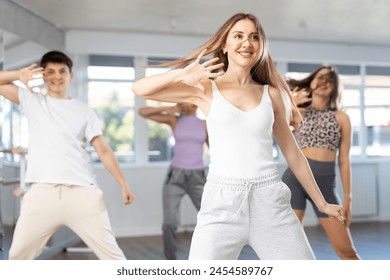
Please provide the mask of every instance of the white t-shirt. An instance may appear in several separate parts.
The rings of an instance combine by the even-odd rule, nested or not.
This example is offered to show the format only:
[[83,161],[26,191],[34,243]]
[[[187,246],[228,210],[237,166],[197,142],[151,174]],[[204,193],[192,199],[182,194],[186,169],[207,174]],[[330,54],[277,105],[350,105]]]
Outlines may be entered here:
[[28,120],[29,130],[29,141],[27,166],[27,170],[25,178],[26,183],[44,183],[67,184],[92,187],[97,186],[95,175],[94,175],[90,157],[86,149],[87,145],[95,136],[102,135],[98,117],[92,109],[82,102],[75,99],[54,99],[47,95],[43,95],[39,93],[32,93],[25,89],[19,88],[19,99],[21,107]]

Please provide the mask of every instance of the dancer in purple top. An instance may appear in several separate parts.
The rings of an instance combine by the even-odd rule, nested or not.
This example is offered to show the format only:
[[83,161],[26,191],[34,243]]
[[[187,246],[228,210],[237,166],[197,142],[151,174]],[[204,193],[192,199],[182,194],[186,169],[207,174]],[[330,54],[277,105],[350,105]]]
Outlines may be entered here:
[[143,117],[161,123],[169,125],[173,132],[175,142],[173,158],[166,177],[163,188],[163,232],[164,252],[166,259],[172,260],[177,259],[177,250],[176,233],[179,222],[179,209],[180,203],[184,195],[188,194],[197,210],[200,210],[201,199],[204,185],[206,181],[205,168],[203,161],[204,147],[204,143],[208,144],[207,132],[205,122],[199,119],[196,115],[197,106],[190,104],[179,104],[175,106],[153,107],[148,107],[140,108],[138,112]]

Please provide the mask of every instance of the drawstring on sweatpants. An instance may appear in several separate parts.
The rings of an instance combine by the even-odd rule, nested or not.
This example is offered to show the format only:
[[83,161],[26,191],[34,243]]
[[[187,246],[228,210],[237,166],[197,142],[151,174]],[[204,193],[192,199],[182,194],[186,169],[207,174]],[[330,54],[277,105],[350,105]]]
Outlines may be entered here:
[[251,190],[252,185],[253,187],[254,182],[249,182],[245,181],[244,183],[243,181],[243,186],[244,186],[246,190],[245,189],[245,194],[244,199],[243,199],[239,208],[235,215],[233,216],[232,221],[236,219],[237,216],[241,214],[244,210],[247,204],[248,204],[248,200],[249,194]]
[[230,189],[236,191],[245,191],[245,195],[243,199],[240,204],[239,208],[232,218],[232,221],[236,219],[244,210],[249,203],[249,196],[251,191],[256,189],[273,185],[280,182],[278,170],[269,173],[261,176],[248,178],[233,177],[229,177],[217,175],[210,173],[208,174],[207,181],[211,183],[215,184],[220,187]]
[[55,184],[54,186],[55,188],[59,188],[59,197],[57,198],[61,199],[62,197],[62,190],[63,184]]
[[64,187],[71,187],[74,185],[66,184],[54,184],[54,185],[55,188],[59,188],[59,197],[57,198],[61,199],[62,197],[63,186]]

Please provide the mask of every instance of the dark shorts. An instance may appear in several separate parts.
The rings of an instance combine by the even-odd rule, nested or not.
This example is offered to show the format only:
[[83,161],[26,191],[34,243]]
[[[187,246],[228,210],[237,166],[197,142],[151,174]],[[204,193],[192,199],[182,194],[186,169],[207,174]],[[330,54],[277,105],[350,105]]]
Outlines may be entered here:
[[[335,162],[324,162],[307,159],[316,181],[327,203],[334,204],[340,204],[340,200],[338,195],[336,191],[335,172]],[[305,210],[306,206],[306,200],[309,200],[312,204],[314,210],[318,218],[328,217],[326,214],[319,212],[317,208],[312,200],[309,196],[293,173],[289,167],[284,173],[282,177],[282,181],[290,188],[292,194],[291,201],[292,208],[298,210]]]

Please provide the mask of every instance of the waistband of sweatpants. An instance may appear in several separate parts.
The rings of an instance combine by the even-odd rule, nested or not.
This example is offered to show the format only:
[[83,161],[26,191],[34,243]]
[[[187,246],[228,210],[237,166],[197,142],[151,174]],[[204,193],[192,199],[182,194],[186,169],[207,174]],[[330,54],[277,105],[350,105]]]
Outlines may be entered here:
[[96,188],[97,186],[86,186],[70,184],[63,183],[65,184],[53,183],[31,183],[30,186],[31,187],[49,188],[61,187],[76,188]]
[[276,184],[281,182],[278,170],[276,170],[270,173],[256,177],[247,178],[233,177],[224,176],[212,174],[209,174],[207,178],[207,182],[220,185],[220,186],[228,188],[234,190],[238,190],[247,191],[249,187],[251,190],[269,186]]

